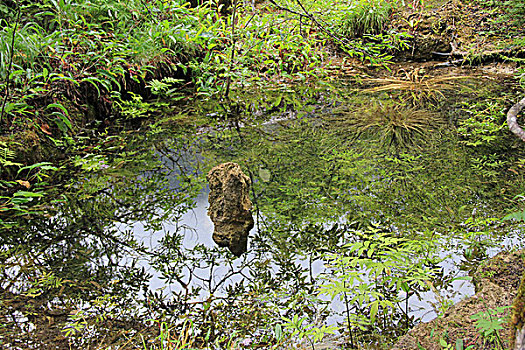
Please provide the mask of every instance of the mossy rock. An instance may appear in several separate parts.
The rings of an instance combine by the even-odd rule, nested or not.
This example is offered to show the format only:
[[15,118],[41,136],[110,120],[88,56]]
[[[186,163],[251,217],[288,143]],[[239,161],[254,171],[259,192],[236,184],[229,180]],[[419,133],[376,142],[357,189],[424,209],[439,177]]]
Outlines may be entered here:
[[27,129],[16,132],[15,134],[0,137],[0,141],[6,144],[8,150],[14,153],[14,158],[9,160],[12,162],[24,165],[29,165],[41,162],[50,159],[54,160],[63,158],[64,154],[33,129]]
[[456,13],[447,7],[443,7],[438,10],[435,10],[422,13],[417,12],[400,14],[393,21],[393,26],[396,30],[410,33],[412,37],[409,41],[409,48],[401,52],[395,54],[396,60],[430,61],[437,60],[444,60],[448,59],[452,49],[451,43],[454,39],[454,25],[456,18]]
[[10,151],[15,152],[15,157],[14,162],[26,165],[39,162],[42,158],[42,149],[39,135],[34,130],[26,129],[9,136],[4,137],[2,141],[6,143]]

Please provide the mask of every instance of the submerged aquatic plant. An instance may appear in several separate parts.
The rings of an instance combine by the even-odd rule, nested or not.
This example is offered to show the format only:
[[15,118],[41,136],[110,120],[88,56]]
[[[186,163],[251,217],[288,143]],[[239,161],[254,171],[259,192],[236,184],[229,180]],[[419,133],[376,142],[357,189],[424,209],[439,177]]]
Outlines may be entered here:
[[422,106],[427,103],[435,103],[441,98],[445,97],[443,91],[457,89],[457,81],[468,79],[468,76],[441,76],[433,77],[426,75],[424,69],[415,69],[411,71],[402,70],[402,77],[366,79],[367,82],[379,84],[378,86],[364,90],[366,92],[389,92],[399,99],[402,103],[414,106]]

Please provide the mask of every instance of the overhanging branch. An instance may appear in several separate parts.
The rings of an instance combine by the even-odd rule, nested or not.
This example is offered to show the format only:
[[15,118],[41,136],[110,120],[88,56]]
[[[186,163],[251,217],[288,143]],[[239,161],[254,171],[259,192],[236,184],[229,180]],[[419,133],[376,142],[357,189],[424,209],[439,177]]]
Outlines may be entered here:
[[300,16],[302,18],[306,18],[311,20],[319,29],[327,34],[331,38],[343,46],[356,52],[358,52],[365,56],[369,55],[366,51],[353,45],[345,38],[341,37],[332,31],[322,24],[321,24],[319,20],[308,11],[301,2],[300,0],[295,0],[299,6],[304,12],[302,13],[282,6],[277,4],[275,0],[269,0],[270,3],[278,9],[284,11]]

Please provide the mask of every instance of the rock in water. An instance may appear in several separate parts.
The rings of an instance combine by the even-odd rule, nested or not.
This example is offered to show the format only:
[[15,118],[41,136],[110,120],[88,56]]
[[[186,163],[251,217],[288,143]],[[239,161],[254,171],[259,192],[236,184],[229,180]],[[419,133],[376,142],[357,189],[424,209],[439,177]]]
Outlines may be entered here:
[[239,256],[247,251],[247,244],[249,231],[253,228],[254,223],[251,211],[252,204],[249,198],[249,191],[251,183],[250,178],[243,173],[239,165],[232,162],[228,162],[219,165],[211,169],[207,175],[207,179],[210,187],[208,215],[214,224],[213,239],[217,245],[228,248],[235,256]]

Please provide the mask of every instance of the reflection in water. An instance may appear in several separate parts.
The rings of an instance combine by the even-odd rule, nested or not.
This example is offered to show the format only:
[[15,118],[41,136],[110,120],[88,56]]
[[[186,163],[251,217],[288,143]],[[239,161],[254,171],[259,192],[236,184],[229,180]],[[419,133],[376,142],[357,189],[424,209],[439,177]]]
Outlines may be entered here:
[[[153,232],[145,230],[141,224],[135,224],[132,229],[137,239],[149,247],[153,249],[159,244],[159,240],[168,232],[177,231],[177,227],[183,227],[184,233],[183,247],[189,250],[200,244],[212,249],[215,245],[211,237],[213,230],[213,224],[207,214],[209,192],[206,187],[195,199],[194,207],[182,216],[177,226],[168,224],[160,231]],[[424,322],[428,322],[437,316],[436,311],[439,301],[434,291],[422,292],[419,296],[414,295],[409,298],[410,315]],[[444,289],[439,288],[440,298],[455,303],[474,294],[474,285],[468,280],[455,280],[447,285],[443,285]],[[468,270],[458,271],[457,262],[462,261],[461,257],[451,252],[444,251],[439,255],[445,260],[439,264],[445,276],[454,276],[459,277],[468,275]],[[148,272],[152,274],[149,287],[153,290],[161,290],[168,294],[172,292],[171,288],[175,288],[178,286],[170,285],[166,286],[166,282],[159,278],[159,273],[144,261],[142,266],[146,266]],[[315,279],[326,270],[325,262],[320,259],[313,261],[311,267],[309,259],[297,258],[296,263],[304,270],[310,269]],[[330,305],[336,313],[341,313],[345,310],[343,303],[337,300],[333,300]],[[219,279],[228,272],[226,267],[217,267],[214,272],[214,280]],[[224,287],[243,281],[243,276],[237,276],[224,283]],[[199,272],[201,279],[207,279],[211,269],[203,269]],[[328,318],[329,322],[338,323],[342,322],[341,316]],[[493,248],[490,255],[494,255],[499,251]],[[273,264],[274,271],[278,271],[278,266]],[[250,236],[254,235],[256,230],[254,227]],[[209,297],[205,292],[200,297]],[[324,300],[330,301],[325,295]]]
[[[491,240],[504,241],[508,235],[485,218],[502,216],[508,204],[499,194],[524,192],[523,183],[489,181],[473,162],[473,151],[463,146],[452,131],[433,129],[429,138],[419,129],[411,135],[409,128],[399,133],[400,122],[383,135],[381,127],[365,126],[363,116],[355,123],[349,110],[364,111],[372,97],[350,93],[341,100],[325,92],[271,93],[251,99],[239,99],[235,106],[213,103],[191,109],[188,119],[207,117],[207,127],[183,129],[178,123],[162,125],[165,130],[131,136],[126,145],[128,150],[105,154],[105,164],[110,166],[77,176],[66,192],[54,219],[41,218],[27,223],[25,235],[33,242],[31,254],[39,255],[47,269],[65,280],[74,278],[99,284],[101,289],[92,295],[80,288],[70,295],[85,295],[90,301],[103,294],[119,295],[122,308],[133,306],[148,317],[176,323],[182,319],[191,319],[201,338],[216,340],[235,331],[265,344],[275,342],[273,326],[295,316],[304,318],[309,326],[336,322],[343,325],[341,333],[367,331],[359,333],[365,343],[384,344],[403,333],[405,324],[433,319],[439,306],[474,293],[471,282],[454,279],[469,274],[459,269],[465,250],[471,258],[476,250],[491,256],[503,247],[487,248]],[[256,226],[250,233],[248,253],[237,259],[225,249],[216,247],[212,239],[213,226],[207,214],[208,203],[203,174],[212,167],[227,160],[237,162],[252,179]],[[347,272],[325,266],[329,253],[336,253],[339,260],[359,260],[378,266],[382,252],[395,252],[408,243],[433,243],[419,256],[407,254],[426,275],[421,284],[408,285],[414,273],[392,262],[377,274],[379,281],[370,280],[374,271],[354,268],[357,278],[353,285],[343,283],[333,302],[327,293],[319,294],[319,287],[331,280],[335,283]],[[362,302],[344,303],[359,293],[371,295],[356,288],[367,284],[378,287],[382,294]],[[393,307],[382,306],[378,311],[376,324],[370,321],[372,303],[387,297],[397,301]],[[71,290],[57,288],[52,295],[61,300]],[[367,243],[367,248],[358,252],[343,246]],[[383,234],[382,251],[372,251],[378,236]],[[15,247],[17,235],[1,239]],[[347,324],[349,309],[360,315]],[[403,304],[407,293],[409,297],[408,319]],[[374,120],[378,123],[387,123],[386,114]],[[403,118],[402,108],[396,107],[396,118]],[[377,98],[375,106],[391,103]],[[398,138],[389,144],[385,136]],[[403,149],[403,139],[412,146]],[[476,219],[471,214],[474,209],[479,209]],[[389,282],[398,277],[398,285]]]
[[[208,195],[209,191],[205,189],[196,197],[192,209],[183,214],[177,224],[166,224],[161,231],[155,231],[145,230],[144,226],[136,223],[133,227],[133,231],[137,239],[148,247],[153,250],[159,245],[159,241],[166,235],[166,232],[177,232],[182,231],[183,240],[182,245],[185,249],[189,250],[193,249],[198,245],[202,245],[208,248],[213,248],[215,244],[212,239],[213,225],[207,214],[208,200]],[[159,278],[160,274],[145,261],[143,266],[148,266],[148,271],[152,274],[153,278],[150,282],[150,288],[153,290],[164,290],[172,293],[171,288],[175,288],[178,286],[168,285],[167,287],[165,282]],[[203,279],[207,273],[205,270]]]
[[[374,133],[362,133],[361,138],[349,137],[349,124],[328,108],[329,114],[294,113],[295,119],[270,118],[273,122],[246,120],[245,116],[231,119],[229,114],[220,119],[220,127],[202,132],[198,141],[205,170],[225,161],[238,161],[254,182],[254,203],[259,211],[256,228],[251,232],[249,252],[238,260],[216,247],[211,238],[213,227],[207,215],[207,191],[203,191],[196,197],[193,209],[184,214],[176,224],[165,224],[162,232],[153,233],[134,230],[137,237],[152,239],[150,248],[156,250],[164,235],[177,233],[182,237],[180,246],[190,263],[178,273],[183,285],[167,280],[172,292],[180,292],[191,284],[198,287],[198,300],[206,300],[212,293],[215,298],[230,298],[257,292],[255,299],[260,302],[272,294],[285,302],[292,302],[295,296],[309,290],[313,295],[324,277],[331,275],[324,262],[323,253],[337,251],[341,245],[355,240],[343,223],[359,222],[365,232],[369,222],[377,223],[388,231],[410,238],[420,236],[440,242],[436,244],[455,248],[438,248],[436,258],[441,261],[435,267],[440,271],[429,290],[422,289],[410,294],[408,315],[415,320],[428,321],[437,316],[437,311],[474,293],[472,282],[460,278],[468,275],[469,271],[459,269],[463,248],[469,249],[469,241],[462,239],[460,225],[474,208],[496,208],[494,212],[484,211],[484,216],[494,215],[498,206],[486,205],[491,196],[486,194],[496,190],[483,184],[484,179],[471,167],[467,150],[458,148],[456,139],[444,131],[437,140],[428,140],[415,151],[398,146],[385,150],[383,137],[375,138]],[[347,306],[337,297],[330,304],[331,312],[321,317],[327,322],[344,323]],[[158,268],[151,289],[166,288],[166,277]],[[392,315],[390,319],[403,323],[402,316]],[[418,133],[410,136],[410,143],[418,142]],[[335,222],[341,223],[341,230],[331,230]],[[402,291],[397,291],[401,300],[405,297]],[[321,299],[329,301],[328,295],[320,295]],[[245,120],[241,126],[237,120]]]

